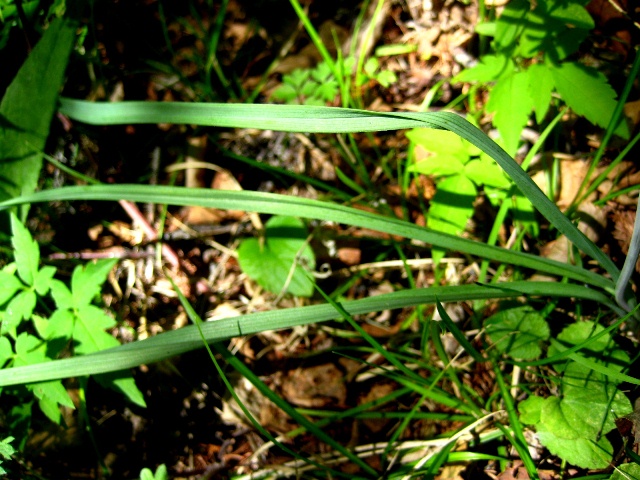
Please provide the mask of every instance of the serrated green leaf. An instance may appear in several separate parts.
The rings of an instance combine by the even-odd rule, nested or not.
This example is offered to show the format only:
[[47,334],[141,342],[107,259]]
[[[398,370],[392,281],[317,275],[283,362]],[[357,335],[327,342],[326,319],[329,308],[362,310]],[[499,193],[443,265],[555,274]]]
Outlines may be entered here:
[[58,280],[52,279],[50,286],[51,294],[53,298],[56,305],[57,309],[72,309],[74,304],[71,292],[64,283]]
[[0,368],[3,368],[5,363],[12,358],[14,353],[11,343],[6,336],[0,336]]
[[57,339],[62,339],[67,342],[73,336],[75,316],[69,309],[56,309],[50,317],[47,323],[46,330],[42,333],[46,336],[42,337],[48,340]]
[[[563,62],[565,63],[551,65],[550,69],[556,89],[566,103],[576,114],[581,115],[591,122],[605,129],[612,117],[616,104],[616,93],[608,83],[605,76],[595,69],[573,62]],[[614,133],[625,139],[629,138],[629,127],[623,116]]]
[[500,167],[489,157],[485,155],[482,155],[477,159],[472,160],[464,166],[463,173],[477,185],[483,185],[498,188],[506,188],[510,186],[511,182]]
[[47,361],[43,347],[44,343],[40,339],[25,332],[24,332],[16,337],[14,367],[16,367],[40,363]]
[[75,409],[74,403],[60,380],[52,380],[54,381],[42,382],[28,385],[28,387],[34,394],[38,398],[48,397],[57,404],[63,405],[70,408]]
[[315,95],[323,100],[323,102],[328,102],[333,101],[337,94],[338,94],[339,88],[338,84],[336,80],[328,80],[318,86],[316,90]]
[[95,262],[90,262],[83,266],[77,266],[74,270],[71,280],[71,288],[73,305],[77,308],[90,304],[100,291],[109,273],[118,261],[114,259],[106,259]]
[[504,142],[504,148],[511,156],[515,154],[519,145],[521,133],[526,125],[534,104],[529,92],[529,78],[526,72],[518,72],[508,77],[501,78],[492,89],[486,108],[487,112],[495,112],[493,122]]
[[37,399],[38,405],[40,409],[50,421],[54,423],[59,425],[61,421],[61,413],[57,403],[47,396],[42,397]]
[[533,101],[533,110],[534,108],[537,123],[541,124],[545,117],[551,104],[551,100],[552,92],[554,87],[553,78],[548,67],[544,64],[532,64],[526,71],[528,76],[529,93],[530,97]]
[[336,81],[333,78],[333,73],[331,69],[326,62],[321,62],[323,63],[318,64],[316,68],[311,71],[311,77],[319,83],[321,84],[327,81]]
[[319,86],[319,84],[311,79],[308,80],[308,81],[303,84],[299,91],[302,96],[307,97],[311,97],[315,95],[317,90]]
[[14,437],[10,436],[9,436],[1,440],[0,441],[0,455],[6,459],[10,459],[8,458],[15,453],[15,449],[9,444],[14,440]]
[[121,371],[104,374],[94,376],[95,380],[99,382],[103,386],[119,392],[123,394],[133,403],[146,409],[146,403],[143,395],[136,385],[130,371]]
[[500,53],[495,55],[484,55],[476,65],[463,71],[453,78],[452,82],[478,82],[485,83],[495,81],[503,77],[513,74],[515,70],[515,65],[511,58]]
[[241,269],[261,286],[272,293],[279,293],[285,287],[285,282],[289,276],[291,268],[296,267],[287,288],[287,292],[297,296],[311,296],[313,292],[313,284],[300,265],[296,265],[297,257],[300,253],[300,260],[306,263],[305,268],[315,269],[315,256],[306,241],[307,233],[305,226],[299,219],[291,217],[274,216],[266,224],[265,240],[262,248],[258,239],[252,238],[244,240],[238,249],[238,259]]
[[36,304],[36,296],[34,291],[30,290],[23,290],[10,300],[5,309],[2,322],[0,325],[0,334],[8,334],[14,338],[16,337],[16,330],[22,321],[31,317]]
[[112,336],[104,331],[111,328],[116,324],[115,320],[104,313],[102,309],[92,305],[84,305],[78,309],[74,324],[73,334],[73,338],[75,345],[74,350],[76,354],[83,355],[118,346],[119,342]]
[[56,268],[52,266],[43,266],[37,273],[35,278],[34,285],[36,291],[39,296],[45,296],[48,292],[50,288],[52,279],[56,272]]
[[310,71],[306,69],[297,69],[289,74],[283,76],[283,83],[292,85],[294,87],[299,91],[310,76]]
[[540,344],[549,338],[550,332],[547,322],[539,313],[529,306],[522,306],[501,311],[485,320],[485,329],[491,341],[501,352],[509,355],[515,359],[526,360],[537,358],[541,353]]
[[446,178],[438,183],[436,193],[432,199],[428,214],[427,223],[429,228],[447,233],[458,235],[463,232],[466,227],[467,223],[473,214],[473,203],[477,194],[476,188],[473,183],[465,175],[457,175]]
[[4,305],[5,303],[15,295],[17,291],[24,287],[23,283],[14,275],[4,272],[0,272],[0,306]]
[[40,258],[40,254],[38,244],[33,239],[29,231],[18,219],[12,211],[11,216],[11,222],[12,234],[11,241],[14,251],[14,256],[19,276],[26,285],[33,286],[38,270]]

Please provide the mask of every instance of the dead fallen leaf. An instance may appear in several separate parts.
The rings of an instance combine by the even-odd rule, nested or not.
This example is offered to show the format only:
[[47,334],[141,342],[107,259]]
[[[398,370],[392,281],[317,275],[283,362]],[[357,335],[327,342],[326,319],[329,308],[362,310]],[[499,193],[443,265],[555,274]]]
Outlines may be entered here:
[[343,372],[331,363],[301,368],[290,371],[283,381],[282,386],[282,393],[289,402],[302,407],[311,408],[321,408],[341,406],[345,404],[347,392]]

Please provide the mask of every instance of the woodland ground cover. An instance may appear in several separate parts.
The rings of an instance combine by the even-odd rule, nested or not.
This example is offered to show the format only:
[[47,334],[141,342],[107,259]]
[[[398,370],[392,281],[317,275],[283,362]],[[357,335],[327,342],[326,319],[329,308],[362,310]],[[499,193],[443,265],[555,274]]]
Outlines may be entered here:
[[124,478],[334,478],[637,478],[637,347],[636,270],[640,239],[634,228],[638,177],[632,160],[637,140],[638,13],[612,2],[511,1],[506,4],[443,2],[248,2],[223,2],[69,3],[8,2],[2,5],[1,54],[6,63],[0,145],[0,208],[3,214],[0,283],[0,371],[3,468],[11,478],[82,476]]

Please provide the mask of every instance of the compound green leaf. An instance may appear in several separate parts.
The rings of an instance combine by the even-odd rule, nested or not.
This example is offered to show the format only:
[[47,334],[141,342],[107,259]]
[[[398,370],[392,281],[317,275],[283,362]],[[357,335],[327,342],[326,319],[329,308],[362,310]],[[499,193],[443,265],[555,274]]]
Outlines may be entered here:
[[16,367],[40,363],[47,361],[42,341],[36,337],[25,332],[24,332],[17,336],[15,344],[15,358],[13,366]]
[[14,338],[16,337],[16,330],[24,318],[25,319],[30,318],[36,305],[36,296],[34,290],[23,290],[10,300],[6,307],[0,327],[0,334],[8,334]]
[[56,268],[52,266],[44,266],[37,272],[34,283],[34,287],[36,291],[39,296],[43,296],[47,294],[51,286],[51,283],[56,272]]
[[516,153],[522,131],[526,125],[534,104],[529,92],[529,75],[524,71],[500,79],[493,88],[486,106],[487,111],[495,112],[493,122],[503,140],[505,150],[512,156]]
[[522,306],[501,311],[485,320],[485,329],[491,341],[499,351],[519,360],[528,360],[536,358],[541,354],[540,344],[549,338],[550,330],[546,320],[530,306]]
[[[244,240],[238,249],[238,259],[241,269],[261,286],[272,293],[280,293],[285,286],[286,280],[290,278],[286,291],[297,296],[312,296],[314,289],[313,283],[309,278],[300,263],[304,261],[304,268],[315,269],[315,257],[312,250],[306,241],[307,231],[302,221],[294,217],[274,216],[266,224],[264,245],[260,245],[259,239],[253,238]],[[293,275],[289,275],[293,267]]]
[[71,292],[65,284],[59,280],[53,279],[50,286],[51,294],[53,298],[56,305],[57,309],[70,309],[74,306],[74,301]]
[[50,317],[46,325],[46,329],[42,333],[44,338],[48,340],[57,339],[62,339],[66,341],[72,337],[74,329],[74,325],[75,315],[68,309],[56,309]]
[[14,256],[17,267],[18,274],[26,285],[33,286],[38,270],[40,259],[40,254],[38,244],[33,239],[29,231],[20,221],[15,214],[11,213],[11,222],[12,234],[11,241],[14,251]]
[[[583,116],[591,122],[603,128],[607,127],[612,117],[616,104],[616,93],[608,83],[605,76],[595,69],[573,62],[565,62],[560,64],[550,65],[550,71],[553,77],[556,89],[568,106],[576,113]],[[623,117],[614,132],[625,140],[629,138],[629,127]]]
[[514,48],[526,25],[526,18],[530,10],[530,2],[527,0],[513,0],[506,5],[496,24],[496,28],[494,44],[496,50],[504,50],[508,51]]

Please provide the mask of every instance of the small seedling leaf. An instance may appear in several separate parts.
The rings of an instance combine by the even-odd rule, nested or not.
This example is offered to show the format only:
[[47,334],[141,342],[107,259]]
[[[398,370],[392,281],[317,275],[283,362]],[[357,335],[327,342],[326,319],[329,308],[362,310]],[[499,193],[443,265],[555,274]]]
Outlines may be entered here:
[[[557,90],[567,105],[573,109],[575,113],[583,116],[591,122],[603,128],[607,127],[616,106],[616,93],[608,83],[604,75],[595,69],[573,62],[565,62],[558,65],[551,65],[550,70]],[[629,128],[623,116],[614,133],[625,139],[629,139]]]
[[389,88],[393,83],[397,82],[397,76],[393,71],[389,70],[383,70],[378,73],[375,78],[384,88]]
[[18,275],[26,285],[33,286],[38,270],[40,258],[40,254],[37,242],[34,241],[29,231],[20,221],[14,213],[11,213],[11,222],[12,234],[11,241],[14,251],[14,256],[17,267]]
[[266,223],[265,240],[262,247],[258,239],[252,238],[244,240],[238,249],[238,259],[240,266],[244,272],[261,286],[272,293],[281,293],[292,267],[296,267],[287,288],[287,292],[297,296],[311,296],[314,290],[312,282],[297,262],[301,261],[305,262],[305,268],[315,269],[315,257],[312,250],[306,242],[307,232],[305,226],[299,219],[291,217],[274,216]]
[[485,320],[485,328],[491,341],[499,351],[519,360],[528,360],[536,358],[541,354],[540,344],[549,338],[550,332],[547,322],[539,313],[529,306],[524,306],[504,310],[492,316]]

